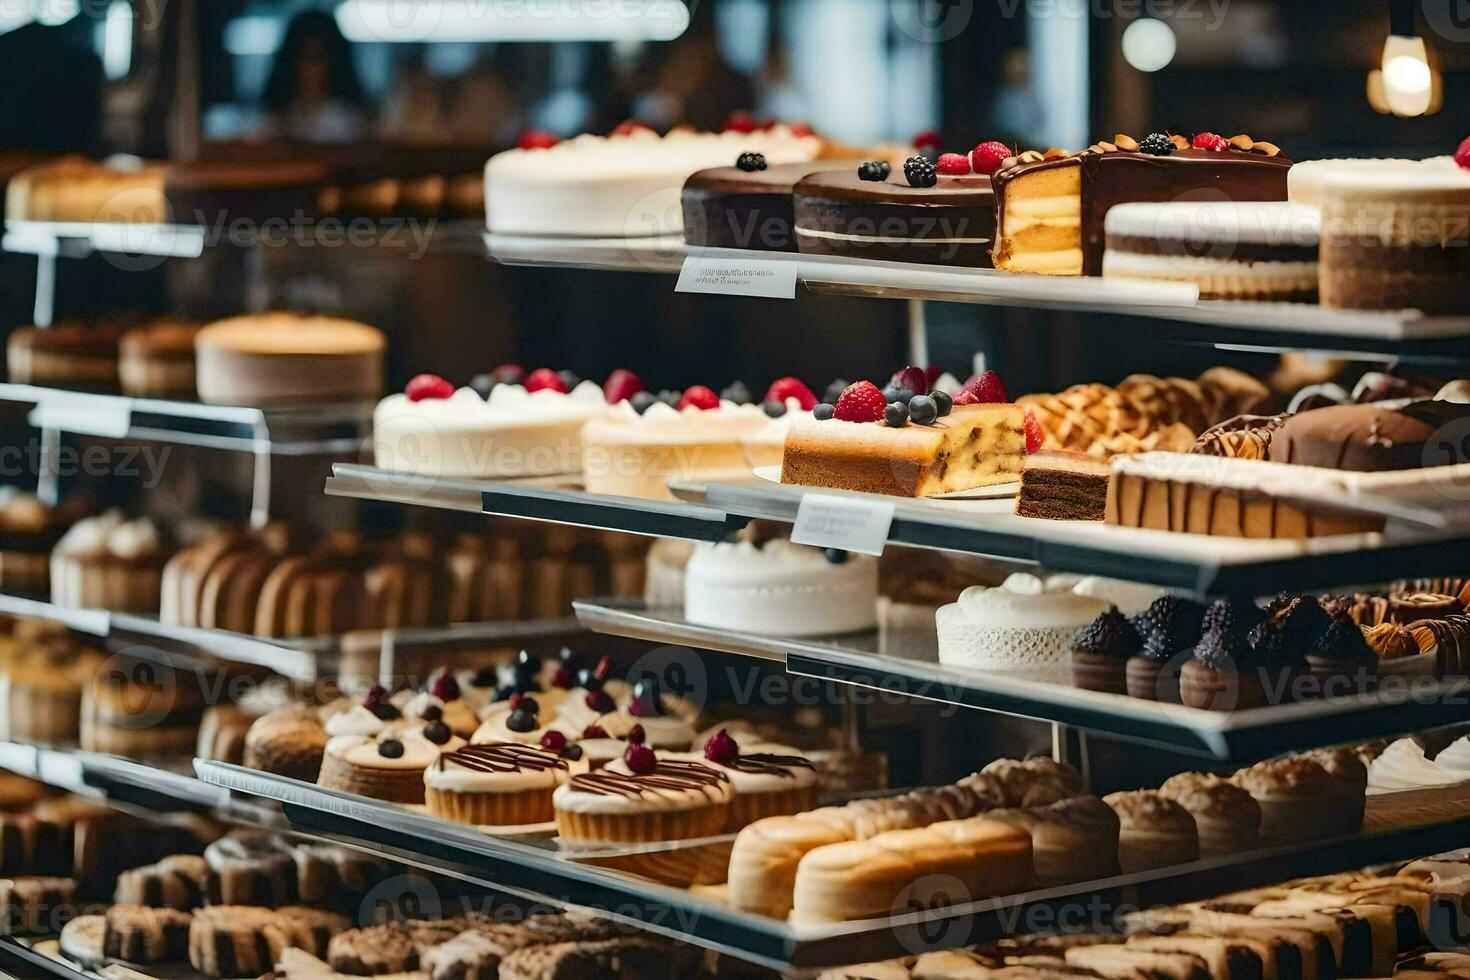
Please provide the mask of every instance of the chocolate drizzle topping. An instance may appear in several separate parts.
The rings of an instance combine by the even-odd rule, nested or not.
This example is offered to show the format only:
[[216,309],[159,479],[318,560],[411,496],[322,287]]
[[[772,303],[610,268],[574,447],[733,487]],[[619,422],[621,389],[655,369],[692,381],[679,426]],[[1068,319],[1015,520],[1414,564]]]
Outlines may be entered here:
[[603,770],[573,776],[570,783],[574,790],[597,795],[636,798],[658,790],[681,792],[699,790],[729,782],[726,775],[700,763],[660,760],[653,771],[645,775],[629,775]]
[[545,771],[568,768],[567,763],[555,754],[536,747],[511,743],[469,744],[438,758],[436,766],[441,772],[451,763],[468,770],[485,773],[511,773],[525,771]]
[[793,769],[815,769],[811,761],[801,756],[756,753],[754,754],[741,754],[734,762],[727,764],[727,768],[744,773],[755,775],[771,775],[794,779]]

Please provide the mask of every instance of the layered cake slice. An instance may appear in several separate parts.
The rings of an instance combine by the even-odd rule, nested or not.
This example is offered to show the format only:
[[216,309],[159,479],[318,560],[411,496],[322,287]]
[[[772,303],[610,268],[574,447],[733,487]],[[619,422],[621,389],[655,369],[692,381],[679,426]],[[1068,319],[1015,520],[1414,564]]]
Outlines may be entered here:
[[1023,409],[1012,403],[952,404],[943,393],[910,395],[909,401],[887,401],[883,392],[867,381],[849,386],[835,406],[819,406],[812,416],[797,420],[790,429],[784,449],[781,481],[785,483],[909,497],[925,497],[1020,480],[1027,450]]
[[1105,219],[1106,247],[1102,264],[1103,277],[1188,282],[1198,285],[1201,298],[1312,302],[1317,296],[1319,215],[1316,209],[1284,202],[1197,201],[1191,202],[1122,204],[1110,209]]
[[1105,240],[1104,221],[1112,206],[1129,202],[1168,202],[1189,199],[1190,195],[1217,201],[1285,201],[1290,161],[1273,145],[1242,135],[1227,140],[1210,132],[1197,135],[1192,144],[1183,137],[1154,133],[1140,141],[1121,135],[1072,155],[1031,152],[1007,160],[992,176],[996,200],[997,225],[993,264],[1001,270],[1056,275],[1101,275]]
[[1079,520],[1100,521],[1104,519],[1109,482],[1109,465],[1106,459],[1078,452],[1061,450],[1036,453],[1026,458],[1015,513],[1020,516],[1058,520]]

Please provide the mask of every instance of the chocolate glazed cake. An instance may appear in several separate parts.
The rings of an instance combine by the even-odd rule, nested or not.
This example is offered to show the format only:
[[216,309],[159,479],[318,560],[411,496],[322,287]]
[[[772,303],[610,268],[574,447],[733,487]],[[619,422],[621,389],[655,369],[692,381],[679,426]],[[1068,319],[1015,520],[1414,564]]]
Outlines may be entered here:
[[713,168],[696,172],[685,183],[682,194],[685,243],[694,246],[790,252],[798,251],[794,229],[792,191],[796,183],[809,175],[830,169],[856,167],[856,162],[826,160],[773,165],[749,172],[737,166]]
[[912,187],[898,169],[881,181],[860,179],[857,168],[815,174],[796,184],[793,194],[798,251],[802,253],[966,267],[992,268],[990,250],[995,233],[995,198],[989,177],[981,175],[939,175],[933,187]]
[[1079,153],[1047,159],[1034,151],[1008,161],[993,175],[996,203],[995,267],[1012,271],[1060,275],[1101,275],[1105,240],[1104,220],[1110,207],[1127,202],[1165,202],[1186,200],[1285,201],[1290,163],[1274,145],[1236,136],[1224,150],[1195,149],[1176,136],[1169,152],[1146,153],[1151,136],[1141,144],[1120,135],[1115,143],[1100,143]]

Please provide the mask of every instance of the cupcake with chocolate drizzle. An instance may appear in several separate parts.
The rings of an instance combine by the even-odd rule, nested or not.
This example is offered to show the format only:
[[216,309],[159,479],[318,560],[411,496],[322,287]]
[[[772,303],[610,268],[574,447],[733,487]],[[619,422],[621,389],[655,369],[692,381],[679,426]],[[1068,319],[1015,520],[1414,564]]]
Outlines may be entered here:
[[1128,659],[1125,668],[1128,694],[1136,698],[1176,703],[1180,700],[1180,670],[1200,636],[1204,607],[1197,602],[1175,595],[1166,595],[1157,599],[1143,612],[1132,618],[1132,623],[1143,641],[1140,651]]
[[1127,661],[1142,650],[1142,641],[1135,627],[1115,606],[1111,606],[1087,627],[1078,632],[1073,644],[1072,667],[1076,686],[1083,689],[1116,694],[1128,694]]
[[423,773],[425,800],[430,813],[453,821],[482,826],[510,826],[549,822],[554,816],[552,800],[555,790],[570,779],[574,761],[559,751],[517,743],[470,744],[440,756]]
[[630,732],[624,757],[597,771],[575,775],[555,791],[553,799],[559,836],[570,843],[588,844],[622,842],[653,842],[702,838],[719,835],[727,824],[734,791],[728,775],[700,762],[659,758],[647,743],[641,725]]
[[724,728],[707,740],[700,754],[679,757],[703,763],[728,778],[734,790],[726,831],[734,833],[757,820],[772,816],[792,815],[816,808],[818,792],[818,774],[812,762],[790,747],[760,742],[743,748]]

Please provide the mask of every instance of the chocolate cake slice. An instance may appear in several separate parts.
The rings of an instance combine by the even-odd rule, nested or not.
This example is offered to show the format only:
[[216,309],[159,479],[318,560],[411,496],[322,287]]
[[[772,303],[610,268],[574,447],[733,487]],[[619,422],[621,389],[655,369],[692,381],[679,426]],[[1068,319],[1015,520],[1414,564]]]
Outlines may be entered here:
[[1285,201],[1290,163],[1273,144],[1255,142],[1245,136],[1232,137],[1221,149],[1197,149],[1182,138],[1154,134],[1138,142],[1121,135],[1076,154],[1046,157],[1034,150],[1007,161],[992,177],[996,201],[995,267],[1011,271],[1058,275],[1101,275],[1105,241],[1105,217],[1113,206],[1129,202],[1171,202],[1191,199],[1241,201]]
[[1103,459],[1074,451],[1046,451],[1029,455],[1026,460],[1016,507],[1017,516],[1057,520],[1102,521],[1105,516],[1109,478],[1109,463]]
[[857,167],[857,161],[818,160],[814,161],[772,165],[748,171],[739,166],[717,167],[696,172],[685,182],[682,193],[683,224],[686,243],[693,246],[769,251],[796,252],[792,192],[795,184],[809,175],[835,169],[851,169]]

